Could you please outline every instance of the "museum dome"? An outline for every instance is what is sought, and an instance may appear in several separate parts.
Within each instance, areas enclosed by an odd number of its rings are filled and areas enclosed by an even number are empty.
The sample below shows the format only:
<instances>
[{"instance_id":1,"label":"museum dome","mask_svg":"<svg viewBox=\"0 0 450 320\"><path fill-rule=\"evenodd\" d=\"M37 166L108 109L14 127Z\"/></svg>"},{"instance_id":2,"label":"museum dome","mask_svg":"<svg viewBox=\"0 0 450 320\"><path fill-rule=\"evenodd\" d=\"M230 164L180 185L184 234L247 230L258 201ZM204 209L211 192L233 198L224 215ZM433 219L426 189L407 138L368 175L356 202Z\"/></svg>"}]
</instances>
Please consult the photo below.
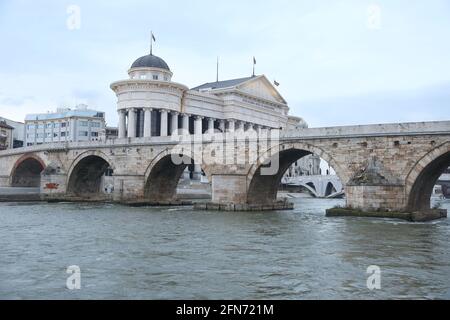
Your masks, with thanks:
<instances>
[{"instance_id":1,"label":"museum dome","mask_svg":"<svg viewBox=\"0 0 450 320\"><path fill-rule=\"evenodd\" d=\"M154 55L150 54L139 58L132 64L131 68L156 68L163 69L169 71L170 71L170 69L166 62L162 59Z\"/></svg>"}]
</instances>

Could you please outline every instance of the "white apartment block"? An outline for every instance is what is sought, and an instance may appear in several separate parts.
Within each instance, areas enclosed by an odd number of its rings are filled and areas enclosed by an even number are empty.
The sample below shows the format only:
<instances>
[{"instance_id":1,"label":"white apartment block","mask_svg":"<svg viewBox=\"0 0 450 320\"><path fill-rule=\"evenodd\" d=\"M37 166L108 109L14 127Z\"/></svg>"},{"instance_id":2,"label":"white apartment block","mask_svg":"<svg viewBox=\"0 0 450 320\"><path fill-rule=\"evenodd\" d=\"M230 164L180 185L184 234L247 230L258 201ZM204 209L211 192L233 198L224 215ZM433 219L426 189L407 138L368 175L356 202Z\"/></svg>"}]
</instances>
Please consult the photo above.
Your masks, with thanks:
<instances>
[{"instance_id":1,"label":"white apartment block","mask_svg":"<svg viewBox=\"0 0 450 320\"><path fill-rule=\"evenodd\" d=\"M66 142L95 141L100 140L102 133L105 129L105 113L103 112L88 109L87 105L78 105L75 109L63 108L57 109L56 113L34 114L30 114L25 117L25 146L37 145L55 142Z\"/></svg>"}]
</instances>

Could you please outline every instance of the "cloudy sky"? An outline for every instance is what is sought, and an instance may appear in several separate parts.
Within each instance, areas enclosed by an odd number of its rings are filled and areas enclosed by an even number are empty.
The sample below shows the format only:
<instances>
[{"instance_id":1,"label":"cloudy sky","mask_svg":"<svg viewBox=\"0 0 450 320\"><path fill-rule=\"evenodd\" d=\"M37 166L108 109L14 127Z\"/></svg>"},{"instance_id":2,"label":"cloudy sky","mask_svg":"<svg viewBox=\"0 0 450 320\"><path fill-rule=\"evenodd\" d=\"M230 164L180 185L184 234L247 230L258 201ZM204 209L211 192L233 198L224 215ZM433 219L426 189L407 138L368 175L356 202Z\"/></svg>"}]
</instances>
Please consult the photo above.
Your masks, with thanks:
<instances>
[{"instance_id":1,"label":"cloudy sky","mask_svg":"<svg viewBox=\"0 0 450 320\"><path fill-rule=\"evenodd\" d=\"M250 76L252 67L252 56L257 56L256 72L281 83L279 90L289 103L293 115L302 116L312 126L319 126L450 119L450 0L402 0L242 1L163 1L159 0L87 1L81 0L63 1L0 0L0 116L21 121L27 113L46 112L60 106L72 106L84 102L94 108L106 111L109 125L116 125L115 96L109 88L110 83L127 77L126 71L135 59L148 53L151 29L157 38L154 53L165 59L174 73L173 80L191 87L215 80L216 57L220 56L220 79ZM76 22L72 4L80 9L80 25Z\"/></svg>"}]
</instances>

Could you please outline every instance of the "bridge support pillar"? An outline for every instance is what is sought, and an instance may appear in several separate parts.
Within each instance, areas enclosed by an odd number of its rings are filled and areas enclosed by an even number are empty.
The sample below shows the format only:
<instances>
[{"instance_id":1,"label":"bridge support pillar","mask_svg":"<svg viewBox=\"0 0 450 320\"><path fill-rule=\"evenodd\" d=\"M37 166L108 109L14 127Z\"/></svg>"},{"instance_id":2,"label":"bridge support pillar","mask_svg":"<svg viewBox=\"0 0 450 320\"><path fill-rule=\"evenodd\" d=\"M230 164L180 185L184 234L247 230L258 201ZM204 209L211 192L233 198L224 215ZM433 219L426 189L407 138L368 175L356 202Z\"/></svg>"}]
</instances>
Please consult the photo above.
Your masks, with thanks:
<instances>
[{"instance_id":1,"label":"bridge support pillar","mask_svg":"<svg viewBox=\"0 0 450 320\"><path fill-rule=\"evenodd\" d=\"M400 211L405 210L406 205L404 189L404 186L384 185L379 186L346 186L345 190L347 202L347 207L363 210L379 210Z\"/></svg>"},{"instance_id":2,"label":"bridge support pillar","mask_svg":"<svg viewBox=\"0 0 450 320\"><path fill-rule=\"evenodd\" d=\"M327 210L327 216L331 217L342 216L372 217L383 218L390 218L401 219L414 222L424 222L447 217L447 210L435 209L416 210L407 208L404 186L382 185L384 186L349 186L345 187L347 199L347 208L333 208Z\"/></svg>"},{"instance_id":3,"label":"bridge support pillar","mask_svg":"<svg viewBox=\"0 0 450 320\"><path fill-rule=\"evenodd\" d=\"M212 202L219 204L242 204L246 203L247 199L247 175L212 175Z\"/></svg>"},{"instance_id":4,"label":"bridge support pillar","mask_svg":"<svg viewBox=\"0 0 450 320\"><path fill-rule=\"evenodd\" d=\"M49 172L48 168L46 171L41 174L40 190L41 198L44 200L61 200L65 199L67 190L67 176L65 173L57 172Z\"/></svg>"},{"instance_id":5,"label":"bridge support pillar","mask_svg":"<svg viewBox=\"0 0 450 320\"><path fill-rule=\"evenodd\" d=\"M144 177L139 175L133 176L126 175L124 176L118 175L114 175L114 181L113 200L119 202L126 201L124 202L131 201L138 201L144 199L144 187L143 183Z\"/></svg>"}]
</instances>

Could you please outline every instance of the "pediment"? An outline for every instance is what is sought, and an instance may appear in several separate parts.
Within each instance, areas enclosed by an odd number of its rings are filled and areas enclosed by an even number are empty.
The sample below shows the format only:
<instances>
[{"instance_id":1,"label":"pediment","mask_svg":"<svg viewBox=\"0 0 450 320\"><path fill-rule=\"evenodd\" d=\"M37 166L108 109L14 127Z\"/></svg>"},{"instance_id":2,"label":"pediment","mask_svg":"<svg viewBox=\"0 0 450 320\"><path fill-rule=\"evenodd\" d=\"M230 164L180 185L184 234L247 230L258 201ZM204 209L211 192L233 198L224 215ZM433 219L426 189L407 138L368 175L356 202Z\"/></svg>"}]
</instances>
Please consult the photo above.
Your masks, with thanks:
<instances>
[{"instance_id":1,"label":"pediment","mask_svg":"<svg viewBox=\"0 0 450 320\"><path fill-rule=\"evenodd\" d=\"M243 83L237 86L237 89L241 91L252 95L258 97L271 101L278 103L286 104L286 102L280 94L272 83L263 75L262 76L258 76Z\"/></svg>"}]
</instances>

